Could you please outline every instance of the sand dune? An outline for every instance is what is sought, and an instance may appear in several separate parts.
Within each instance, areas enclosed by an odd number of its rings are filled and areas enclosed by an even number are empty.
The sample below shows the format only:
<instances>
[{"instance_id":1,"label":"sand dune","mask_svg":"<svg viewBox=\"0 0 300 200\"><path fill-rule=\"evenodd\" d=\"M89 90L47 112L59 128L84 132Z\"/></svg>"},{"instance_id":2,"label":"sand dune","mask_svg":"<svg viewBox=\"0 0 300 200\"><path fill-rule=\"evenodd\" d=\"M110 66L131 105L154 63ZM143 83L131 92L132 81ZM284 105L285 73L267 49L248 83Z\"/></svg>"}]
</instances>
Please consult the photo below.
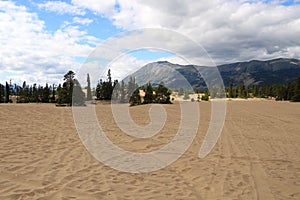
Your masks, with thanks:
<instances>
[{"instance_id":1,"label":"sand dune","mask_svg":"<svg viewBox=\"0 0 300 200\"><path fill-rule=\"evenodd\" d=\"M198 152L208 127L210 116L210 102L199 102L201 114L200 126L196 139L184 155L174 163L161 170L149 173L133 174L121 172L104 165L92 157L82 144L75 129L71 108L63 107L58 108L51 104L5 105L0 105L0 199L300 199L300 104L285 102L263 101L228 101L225 127L217 144L211 153L204 159L198 159ZM171 140L178 126L180 113L177 104L164 106L167 112L168 119L163 130L158 134L148 139L139 139L123 134L113 121L109 105L97 104L96 109L98 118L109 139L119 146L129 151L144 152L149 152L160 148ZM130 112L137 123L145 126L150 120L147 114L150 105L131 107Z\"/></svg>"}]
</instances>

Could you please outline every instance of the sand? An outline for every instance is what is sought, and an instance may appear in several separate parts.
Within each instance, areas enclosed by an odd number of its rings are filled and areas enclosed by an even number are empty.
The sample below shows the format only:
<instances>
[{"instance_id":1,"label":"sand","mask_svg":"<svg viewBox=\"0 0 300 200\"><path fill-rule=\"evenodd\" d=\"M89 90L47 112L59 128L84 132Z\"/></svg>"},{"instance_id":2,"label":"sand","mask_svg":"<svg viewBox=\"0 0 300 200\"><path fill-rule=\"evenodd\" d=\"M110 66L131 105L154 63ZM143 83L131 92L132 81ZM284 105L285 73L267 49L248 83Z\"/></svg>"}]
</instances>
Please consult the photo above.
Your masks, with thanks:
<instances>
[{"instance_id":1,"label":"sand","mask_svg":"<svg viewBox=\"0 0 300 200\"><path fill-rule=\"evenodd\" d=\"M158 171L138 174L132 174L118 171L104 165L91 156L82 144L75 129L71 108L65 107L56 107L52 104L0 105L0 199L170 199L300 199L300 104L285 102L263 101L228 101L226 121L221 137L212 152L204 159L198 159L198 152L208 127L210 116L210 102L199 102L201 114L199 131L192 145L178 160L165 168ZM112 121L109 106L98 104L96 108L100 123L106 131L109 139L126 150L140 152L149 152L160 148L171 140L178 125L180 113L177 104L164 106L168 114L168 120L163 131L149 139L139 139L123 134ZM147 114L150 105L129 108L134 120L141 125L146 125L150 120Z\"/></svg>"}]
</instances>

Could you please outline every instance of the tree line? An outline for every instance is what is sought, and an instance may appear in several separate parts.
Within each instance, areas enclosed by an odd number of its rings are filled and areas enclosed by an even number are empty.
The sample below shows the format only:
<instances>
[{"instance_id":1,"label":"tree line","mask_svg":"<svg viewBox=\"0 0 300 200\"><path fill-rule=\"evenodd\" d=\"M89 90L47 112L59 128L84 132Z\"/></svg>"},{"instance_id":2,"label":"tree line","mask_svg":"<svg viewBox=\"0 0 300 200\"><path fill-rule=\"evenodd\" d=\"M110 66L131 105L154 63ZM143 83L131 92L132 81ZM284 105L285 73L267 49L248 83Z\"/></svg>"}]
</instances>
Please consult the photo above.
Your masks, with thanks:
<instances>
[{"instance_id":1,"label":"tree line","mask_svg":"<svg viewBox=\"0 0 300 200\"><path fill-rule=\"evenodd\" d=\"M266 84L258 85L246 86L243 82L239 85L235 85L231 82L225 90L225 94L221 95L220 95L224 89L215 87L208 91L209 90L204 91L204 94L201 99L204 100L208 100L210 96L210 98L217 98L221 96L226 96L228 98L245 98L243 99L252 98L261 98L274 99L278 101L285 101L300 102L300 77L293 82L290 82L286 84L282 84L264 85Z\"/></svg>"},{"instance_id":2,"label":"tree line","mask_svg":"<svg viewBox=\"0 0 300 200\"><path fill-rule=\"evenodd\" d=\"M108 70L107 79L105 80L100 79L97 85L96 90L96 100L109 100L113 99L114 102L119 103L128 103L132 106L136 105L152 103L160 103L162 104L171 103L170 98L172 92L168 88L164 87L163 83L159 84L158 87L153 87L149 82L147 85L139 87L134 77L130 77L127 84L122 80L120 84L117 80L112 81L111 72L112 71ZM144 91L144 95L141 96L140 91Z\"/></svg>"},{"instance_id":3,"label":"tree line","mask_svg":"<svg viewBox=\"0 0 300 200\"><path fill-rule=\"evenodd\" d=\"M144 104L156 103L163 104L171 104L171 101L170 96L172 93L173 92L169 89L165 87L163 82L161 82L157 87L153 87L150 82L145 86L138 87L133 93L130 98L129 102L131 106L139 105ZM141 96L141 91L144 92L143 96Z\"/></svg>"},{"instance_id":4,"label":"tree line","mask_svg":"<svg viewBox=\"0 0 300 200\"><path fill-rule=\"evenodd\" d=\"M267 85L265 84L248 86L243 83L235 85L231 82L228 87L224 89L225 88L219 87L214 87L209 90L195 91L198 95L197 100L192 98L191 101L199 101L201 100L208 101L210 97L211 99L220 97L235 98L245 98L243 99L252 98L269 98L274 99L278 101L287 101L300 102L300 77L293 82L289 82L285 84L279 84ZM178 96L183 96L184 101L190 99L189 95L195 93L194 91L186 90L182 88L176 89L175 87L174 92L176 92ZM200 97L200 93L202 93L201 95Z\"/></svg>"},{"instance_id":5,"label":"tree line","mask_svg":"<svg viewBox=\"0 0 300 200\"><path fill-rule=\"evenodd\" d=\"M85 101L92 99L91 94L91 89L87 87L88 94L86 98L85 95L78 80L75 77L75 73L72 71L70 71L64 75L64 80L63 84L59 84L57 87L53 84L49 86L47 82L44 87L36 84L30 85L26 84L26 81L23 82L22 86L16 85L18 84L13 84L6 82L5 86L0 83L0 103L12 103L13 101L11 97L14 96L16 97L16 103L56 103L59 105L71 105L73 102L73 105L84 105ZM88 79L88 87L90 87L89 75L87 75ZM77 93L76 94L73 99L73 92Z\"/></svg>"},{"instance_id":6,"label":"tree line","mask_svg":"<svg viewBox=\"0 0 300 200\"><path fill-rule=\"evenodd\" d=\"M0 103L8 103L12 102L11 96L16 96L16 103L55 103L59 105L84 105L85 101L92 101L95 94L97 100L110 100L112 99L120 103L130 103L130 105L137 105L151 103L170 103L170 96L172 91L165 87L163 83L159 84L157 87L153 87L150 83L144 86L138 86L134 77L130 77L128 82L126 85L122 80L120 84L117 80L112 81L111 71L109 69L106 80L100 79L96 87L95 91L92 92L89 73L87 76L86 96L82 89L80 83L75 77L75 73L70 71L64 75L64 82L56 87L54 84L50 85L47 83L43 86L35 84L29 86L25 80L21 86L6 82L5 85L0 84ZM232 83L225 89L226 97L231 98L273 98L277 100L300 102L300 76L296 81L285 84L265 85L257 85L247 86L243 83L236 85ZM206 100L220 96L220 91L225 91L218 88L212 88L210 91L206 90L200 100ZM175 89L179 96L184 95L184 99L188 99L190 92L185 91L181 87L179 90ZM144 91L144 96L140 96L140 91ZM74 91L76 95L72 96ZM198 100L201 98L198 95Z\"/></svg>"},{"instance_id":7,"label":"tree line","mask_svg":"<svg viewBox=\"0 0 300 200\"><path fill-rule=\"evenodd\" d=\"M45 103L54 102L55 100L55 90L54 85L50 85L50 87L47 83L45 87L36 84L30 85L30 86L26 84L26 81L24 81L22 86L16 85L17 84L12 85L11 83L6 82L5 86L1 84L0 85L0 103L12 103L12 99L9 97L14 96L18 97L17 98L17 103L25 103L36 102L36 103L40 102Z\"/></svg>"},{"instance_id":8,"label":"tree line","mask_svg":"<svg viewBox=\"0 0 300 200\"><path fill-rule=\"evenodd\" d=\"M250 87L244 85L243 83L239 85L235 86L234 84L230 83L230 84L226 91L226 96L229 98L273 98L278 101L288 101L299 102L300 100L300 76L299 78L294 81L295 82L290 82L286 84L263 85L257 86L259 85L253 85Z\"/></svg>"}]
</instances>

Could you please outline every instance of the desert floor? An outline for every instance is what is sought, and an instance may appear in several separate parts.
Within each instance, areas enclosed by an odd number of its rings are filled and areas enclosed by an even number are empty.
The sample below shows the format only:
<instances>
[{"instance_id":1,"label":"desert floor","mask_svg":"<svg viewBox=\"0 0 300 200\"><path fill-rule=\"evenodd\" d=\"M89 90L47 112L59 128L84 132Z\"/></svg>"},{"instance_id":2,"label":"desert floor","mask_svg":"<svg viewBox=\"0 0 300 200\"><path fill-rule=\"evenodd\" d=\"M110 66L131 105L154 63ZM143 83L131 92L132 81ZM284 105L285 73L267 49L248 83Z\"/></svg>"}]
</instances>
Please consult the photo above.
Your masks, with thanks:
<instances>
[{"instance_id":1,"label":"desert floor","mask_svg":"<svg viewBox=\"0 0 300 200\"><path fill-rule=\"evenodd\" d=\"M265 101L228 101L225 125L221 136L212 152L204 159L198 159L198 152L208 127L210 116L210 102L199 102L201 114L199 131L193 143L183 156L173 163L165 168L154 172L132 174L118 171L107 166L96 160L86 149L82 144L76 131L71 108L63 107L56 107L52 104L0 105L0 199L120 199L300 199L300 103ZM121 148L131 151L140 152L149 152L160 148L171 140L178 128L180 112L176 103L172 105L164 105L167 112L168 119L163 130L158 134L148 139L139 139L123 134L113 121L109 105L96 104L98 118L109 139ZM148 112L150 105L129 108L134 120L141 125L149 124Z\"/></svg>"}]
</instances>

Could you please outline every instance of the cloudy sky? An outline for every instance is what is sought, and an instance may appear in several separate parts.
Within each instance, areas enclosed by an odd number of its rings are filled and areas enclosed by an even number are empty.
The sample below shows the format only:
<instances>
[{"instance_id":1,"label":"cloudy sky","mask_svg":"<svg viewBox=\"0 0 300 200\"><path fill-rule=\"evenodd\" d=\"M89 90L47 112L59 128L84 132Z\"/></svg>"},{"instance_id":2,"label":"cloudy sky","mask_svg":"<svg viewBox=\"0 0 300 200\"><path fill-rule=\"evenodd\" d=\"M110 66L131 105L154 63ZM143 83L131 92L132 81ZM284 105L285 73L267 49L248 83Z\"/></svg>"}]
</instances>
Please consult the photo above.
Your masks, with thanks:
<instances>
[{"instance_id":1,"label":"cloudy sky","mask_svg":"<svg viewBox=\"0 0 300 200\"><path fill-rule=\"evenodd\" d=\"M200 0L195 1L189 0L141 0L137 1L131 0L76 0L54 1L30 0L14 0L4 1L0 0L0 84L10 80L20 84L24 79L29 83L60 83L64 74L69 70L78 71L91 53L108 39L124 32L145 28L159 28L176 32L185 36L196 42L204 48L214 63L218 64L255 59L269 59L281 57L300 58L300 0L288 1L276 0L272 1L244 0L212 0L208 1ZM173 62L182 63L180 59L172 52L141 50L126 55L114 62L120 67L120 71L124 71L141 66L149 62L160 60L167 60ZM178 45L172 41L184 54L193 57L200 56L191 49ZM150 43L161 40L162 36L158 34L152 37ZM168 36L163 39L168 43ZM196 64L207 64L204 59L202 63Z\"/></svg>"}]
</instances>

